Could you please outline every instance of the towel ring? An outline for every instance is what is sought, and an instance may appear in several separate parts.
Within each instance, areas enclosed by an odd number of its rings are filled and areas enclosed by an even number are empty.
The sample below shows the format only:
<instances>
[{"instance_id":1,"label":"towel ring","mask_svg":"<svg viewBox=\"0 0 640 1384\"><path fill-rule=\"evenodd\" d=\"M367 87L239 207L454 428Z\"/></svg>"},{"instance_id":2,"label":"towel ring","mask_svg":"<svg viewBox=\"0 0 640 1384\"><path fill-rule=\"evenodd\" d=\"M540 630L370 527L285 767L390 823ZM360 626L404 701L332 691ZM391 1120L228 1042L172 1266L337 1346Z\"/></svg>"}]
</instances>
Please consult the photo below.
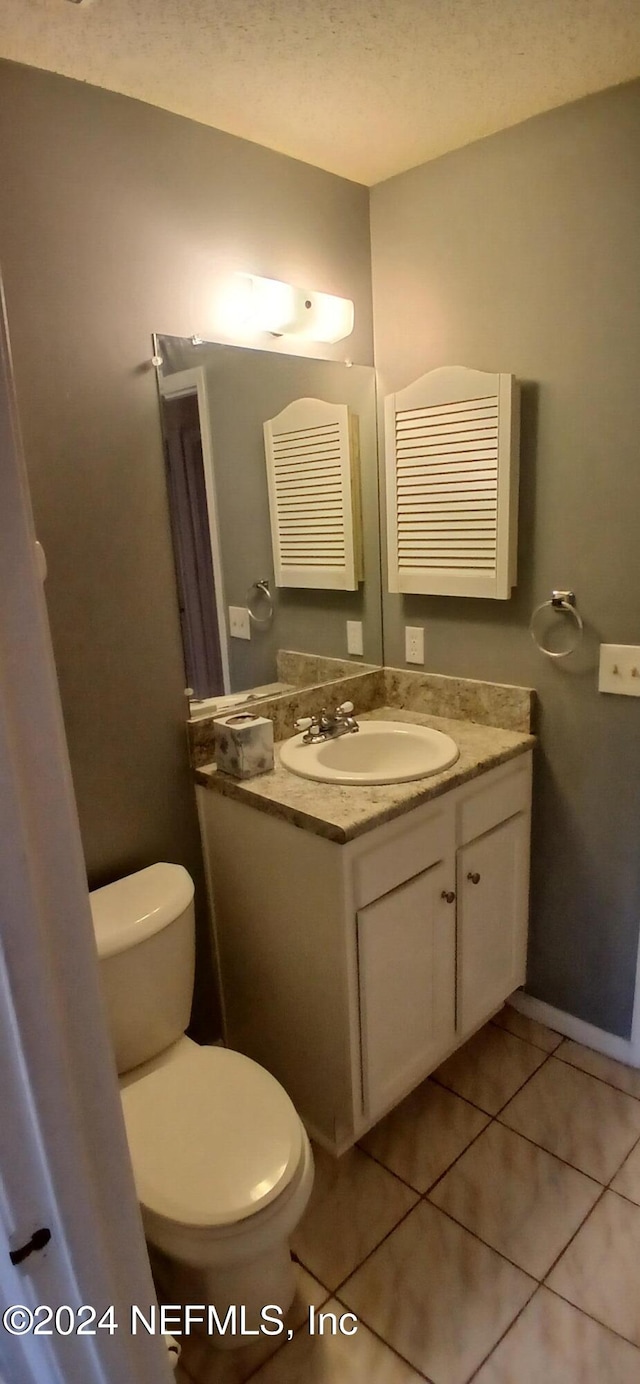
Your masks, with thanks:
<instances>
[{"instance_id":1,"label":"towel ring","mask_svg":"<svg viewBox=\"0 0 640 1384\"><path fill-rule=\"evenodd\" d=\"M254 582L247 592L247 608L251 623L259 628L265 628L269 626L273 617L273 599L269 587L269 579L262 579ZM266 604L266 614L262 616L256 615L252 608L252 603L258 600Z\"/></svg>"},{"instance_id":2,"label":"towel ring","mask_svg":"<svg viewBox=\"0 0 640 1384\"><path fill-rule=\"evenodd\" d=\"M534 642L540 651L548 657L554 659L560 659L565 658L576 651L582 640L584 628L582 619L577 609L575 593L570 591L553 590L551 599L541 603L533 612L530 620L529 631ZM535 622L538 615L548 607L570 615L575 623L575 637L569 648L559 651L554 651L548 648L537 635Z\"/></svg>"}]
</instances>

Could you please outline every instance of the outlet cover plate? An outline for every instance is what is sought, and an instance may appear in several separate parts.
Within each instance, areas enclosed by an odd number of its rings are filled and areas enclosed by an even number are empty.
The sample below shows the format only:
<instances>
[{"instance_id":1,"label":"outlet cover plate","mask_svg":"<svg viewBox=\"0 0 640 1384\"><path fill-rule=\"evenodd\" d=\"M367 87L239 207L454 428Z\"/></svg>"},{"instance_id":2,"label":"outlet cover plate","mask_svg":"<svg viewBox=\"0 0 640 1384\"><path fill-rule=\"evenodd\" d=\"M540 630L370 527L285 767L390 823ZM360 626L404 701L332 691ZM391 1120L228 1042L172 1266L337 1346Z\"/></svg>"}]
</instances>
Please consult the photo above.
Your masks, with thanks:
<instances>
[{"instance_id":1,"label":"outlet cover plate","mask_svg":"<svg viewBox=\"0 0 640 1384\"><path fill-rule=\"evenodd\" d=\"M363 656L363 626L361 621L356 621L346 620L347 640L347 651L350 655L359 656Z\"/></svg>"},{"instance_id":2,"label":"outlet cover plate","mask_svg":"<svg viewBox=\"0 0 640 1384\"><path fill-rule=\"evenodd\" d=\"M251 636L251 629L249 613L248 609L244 607L237 607L229 606L229 631L231 637L250 640Z\"/></svg>"},{"instance_id":3,"label":"outlet cover plate","mask_svg":"<svg viewBox=\"0 0 640 1384\"><path fill-rule=\"evenodd\" d=\"M601 644L600 649L600 656L598 690L601 692L640 697L640 646Z\"/></svg>"},{"instance_id":4,"label":"outlet cover plate","mask_svg":"<svg viewBox=\"0 0 640 1384\"><path fill-rule=\"evenodd\" d=\"M424 629L421 627L413 627L407 626L405 629L405 658L407 663L420 665L424 666Z\"/></svg>"}]
</instances>

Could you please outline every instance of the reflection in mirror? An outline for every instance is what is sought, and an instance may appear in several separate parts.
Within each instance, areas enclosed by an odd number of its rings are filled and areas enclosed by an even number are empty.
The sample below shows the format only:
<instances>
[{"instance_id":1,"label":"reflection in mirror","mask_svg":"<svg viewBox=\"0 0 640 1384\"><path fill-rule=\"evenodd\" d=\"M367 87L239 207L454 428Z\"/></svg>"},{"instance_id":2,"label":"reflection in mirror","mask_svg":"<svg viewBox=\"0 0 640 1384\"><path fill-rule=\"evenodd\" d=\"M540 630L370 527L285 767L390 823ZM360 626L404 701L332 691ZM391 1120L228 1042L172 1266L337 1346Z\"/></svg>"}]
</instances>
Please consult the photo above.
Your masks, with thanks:
<instances>
[{"instance_id":1,"label":"reflection in mirror","mask_svg":"<svg viewBox=\"0 0 640 1384\"><path fill-rule=\"evenodd\" d=\"M294 682L317 681L310 658L307 675L292 675L292 661L277 656L283 650L373 664L382 662L375 374L373 368L165 336L154 338L159 364L158 379L172 532L187 679L196 703L209 709L229 694L284 691Z\"/></svg>"}]
</instances>

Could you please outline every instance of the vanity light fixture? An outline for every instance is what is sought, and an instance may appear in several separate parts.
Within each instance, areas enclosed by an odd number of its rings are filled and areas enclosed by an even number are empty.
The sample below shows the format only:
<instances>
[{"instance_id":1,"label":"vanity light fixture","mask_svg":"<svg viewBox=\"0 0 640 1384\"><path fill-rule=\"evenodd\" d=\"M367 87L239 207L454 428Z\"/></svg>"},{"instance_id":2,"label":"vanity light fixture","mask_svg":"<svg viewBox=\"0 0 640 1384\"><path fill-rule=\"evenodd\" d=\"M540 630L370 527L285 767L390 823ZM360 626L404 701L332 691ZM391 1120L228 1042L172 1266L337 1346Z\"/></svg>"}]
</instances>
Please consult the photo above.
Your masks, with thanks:
<instances>
[{"instance_id":1,"label":"vanity light fixture","mask_svg":"<svg viewBox=\"0 0 640 1384\"><path fill-rule=\"evenodd\" d=\"M354 325L354 305L351 300L328 294L296 287L285 282L249 274L236 274L235 319L244 328L279 336L294 335L299 338L330 343L338 342L352 333Z\"/></svg>"}]
</instances>

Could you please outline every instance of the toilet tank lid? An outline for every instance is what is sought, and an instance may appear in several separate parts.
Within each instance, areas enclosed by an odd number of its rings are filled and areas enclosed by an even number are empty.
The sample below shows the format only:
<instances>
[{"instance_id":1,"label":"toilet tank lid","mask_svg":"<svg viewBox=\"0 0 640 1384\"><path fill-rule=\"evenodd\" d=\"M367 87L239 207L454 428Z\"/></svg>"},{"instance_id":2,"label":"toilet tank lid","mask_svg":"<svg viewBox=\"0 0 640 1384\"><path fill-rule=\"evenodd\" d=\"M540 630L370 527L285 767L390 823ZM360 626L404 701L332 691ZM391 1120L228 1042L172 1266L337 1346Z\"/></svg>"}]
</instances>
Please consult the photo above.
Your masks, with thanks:
<instances>
[{"instance_id":1,"label":"toilet tank lid","mask_svg":"<svg viewBox=\"0 0 640 1384\"><path fill-rule=\"evenodd\" d=\"M100 959L113 955L142 942L175 921L191 904L194 893L193 881L183 866L167 863L158 863L91 892L90 900L98 952Z\"/></svg>"}]
</instances>

